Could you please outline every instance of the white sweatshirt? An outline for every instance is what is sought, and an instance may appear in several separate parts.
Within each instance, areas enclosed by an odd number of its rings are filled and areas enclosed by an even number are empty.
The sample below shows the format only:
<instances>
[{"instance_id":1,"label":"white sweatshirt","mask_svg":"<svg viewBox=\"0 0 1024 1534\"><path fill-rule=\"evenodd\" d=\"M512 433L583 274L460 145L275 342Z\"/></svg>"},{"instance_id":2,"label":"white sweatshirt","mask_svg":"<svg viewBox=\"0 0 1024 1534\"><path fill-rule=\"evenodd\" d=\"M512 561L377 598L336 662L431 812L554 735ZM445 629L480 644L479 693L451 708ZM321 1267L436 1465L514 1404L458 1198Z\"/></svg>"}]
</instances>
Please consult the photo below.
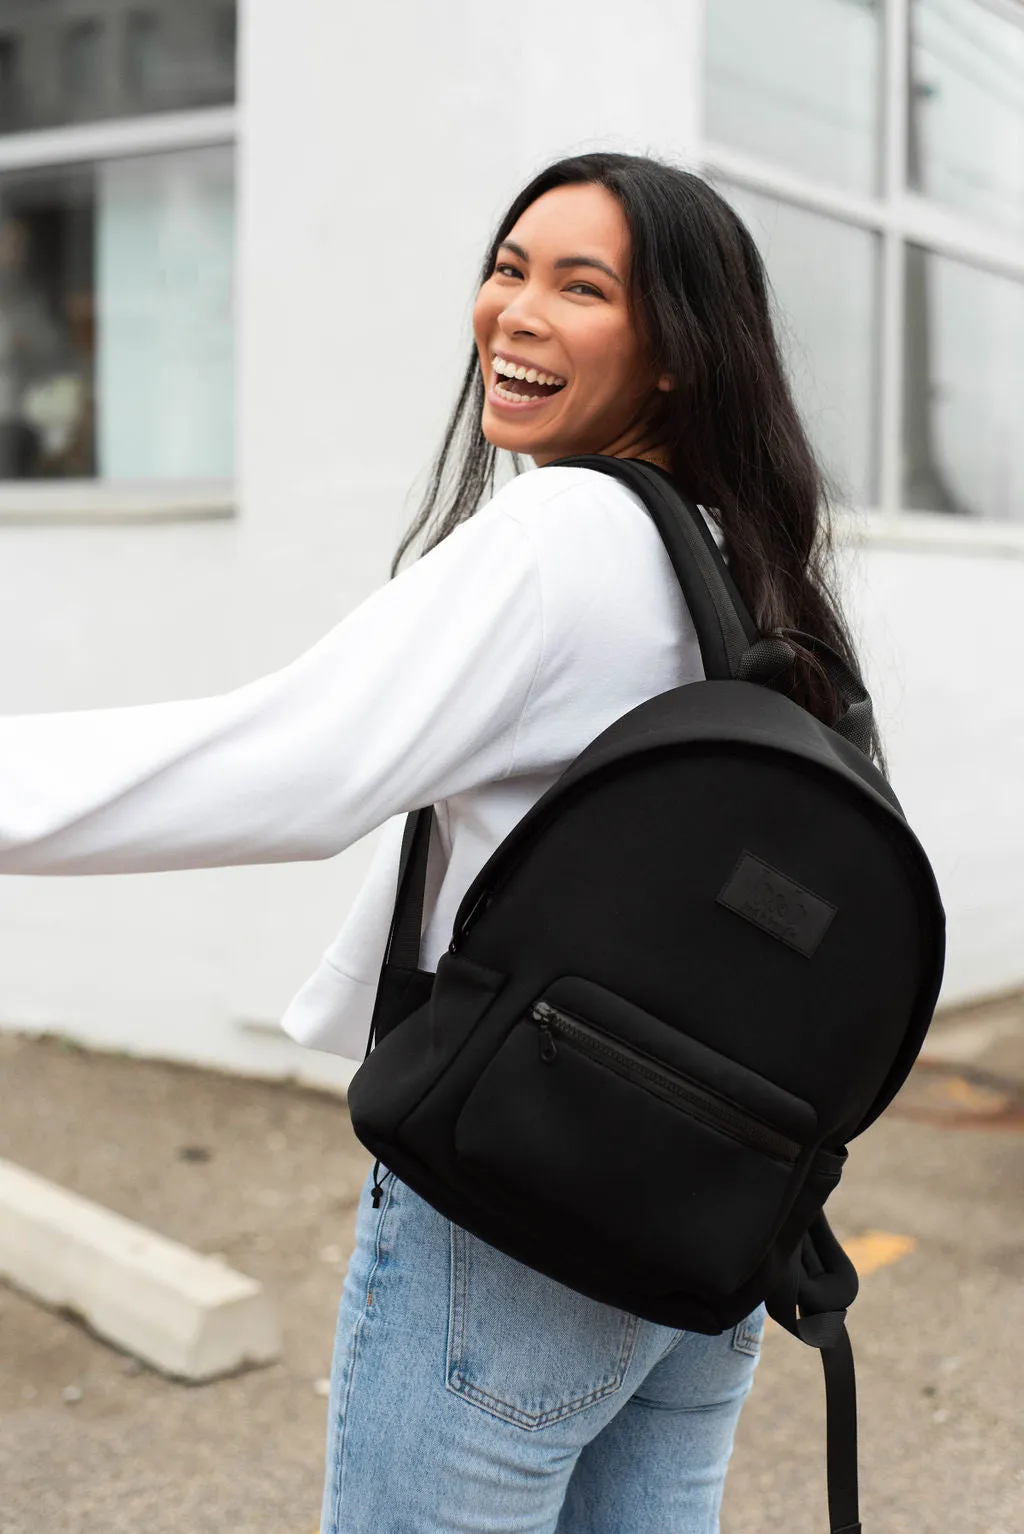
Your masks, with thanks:
<instances>
[{"instance_id":1,"label":"white sweatshirt","mask_svg":"<svg viewBox=\"0 0 1024 1534\"><path fill-rule=\"evenodd\" d=\"M492 851L574 757L614 719L650 696L704 675L693 625L660 538L640 499L620 482L587 468L553 467L520 474L440 544L377 591L288 667L218 697L150 705L0 718L0 874L109 874L328 858L387 823L366 881L341 931L284 1015L284 1030L305 1045L361 1059L392 909L405 811L436 803L440 845L432 846L420 963L430 970L447 947L460 898Z\"/></svg>"}]
</instances>

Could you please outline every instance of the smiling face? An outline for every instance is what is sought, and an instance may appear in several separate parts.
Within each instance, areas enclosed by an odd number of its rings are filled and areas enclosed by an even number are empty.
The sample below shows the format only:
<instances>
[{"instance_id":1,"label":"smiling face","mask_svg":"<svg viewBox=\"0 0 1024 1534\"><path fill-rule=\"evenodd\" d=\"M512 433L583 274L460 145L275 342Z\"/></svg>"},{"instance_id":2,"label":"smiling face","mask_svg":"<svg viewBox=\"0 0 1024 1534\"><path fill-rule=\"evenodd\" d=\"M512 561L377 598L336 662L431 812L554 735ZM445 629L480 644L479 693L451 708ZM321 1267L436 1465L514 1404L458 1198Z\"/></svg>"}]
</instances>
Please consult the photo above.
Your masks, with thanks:
<instances>
[{"instance_id":1,"label":"smiling face","mask_svg":"<svg viewBox=\"0 0 1024 1534\"><path fill-rule=\"evenodd\" d=\"M673 387L668 375L658 376L647 361L629 309L628 286L631 242L627 222L617 198L603 186L587 183L554 188L536 199L522 214L497 251L494 268L479 290L474 309L474 334L487 392L480 426L493 445L534 458L538 467L564 456L587 453L664 459L643 427L662 391ZM515 379L510 375L525 368L526 376ZM537 381L537 371L555 383Z\"/></svg>"}]
</instances>

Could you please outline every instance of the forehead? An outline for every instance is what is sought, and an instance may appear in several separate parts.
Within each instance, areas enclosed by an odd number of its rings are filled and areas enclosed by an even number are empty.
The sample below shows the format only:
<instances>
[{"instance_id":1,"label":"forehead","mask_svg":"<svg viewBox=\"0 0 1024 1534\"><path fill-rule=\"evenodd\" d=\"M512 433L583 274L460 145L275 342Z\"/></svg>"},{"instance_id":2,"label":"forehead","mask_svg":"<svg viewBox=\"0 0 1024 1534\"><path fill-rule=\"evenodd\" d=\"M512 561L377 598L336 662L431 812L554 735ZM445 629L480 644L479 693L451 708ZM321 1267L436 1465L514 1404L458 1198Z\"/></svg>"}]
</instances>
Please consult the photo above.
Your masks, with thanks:
<instances>
[{"instance_id":1,"label":"forehead","mask_svg":"<svg viewBox=\"0 0 1024 1534\"><path fill-rule=\"evenodd\" d=\"M630 243L628 226L618 199L604 187L594 184L585 184L553 188L534 201L518 218L509 236L525 247L531 258L555 258L569 250L600 256L622 274L628 266Z\"/></svg>"}]
</instances>

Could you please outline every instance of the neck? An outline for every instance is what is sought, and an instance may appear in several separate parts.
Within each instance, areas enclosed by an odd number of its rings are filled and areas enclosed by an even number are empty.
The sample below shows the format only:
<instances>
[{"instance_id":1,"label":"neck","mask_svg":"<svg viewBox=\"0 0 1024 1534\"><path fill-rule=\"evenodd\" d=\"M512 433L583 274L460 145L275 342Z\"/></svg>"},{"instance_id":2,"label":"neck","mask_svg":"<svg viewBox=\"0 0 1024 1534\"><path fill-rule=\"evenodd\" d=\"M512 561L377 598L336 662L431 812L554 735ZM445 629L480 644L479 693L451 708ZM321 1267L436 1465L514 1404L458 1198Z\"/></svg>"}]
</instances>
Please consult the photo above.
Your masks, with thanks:
<instances>
[{"instance_id":1,"label":"neck","mask_svg":"<svg viewBox=\"0 0 1024 1534\"><path fill-rule=\"evenodd\" d=\"M651 463L662 468L667 472L671 472L671 466L667 460L667 455L661 452L652 452L647 454L622 454L617 456L628 457L638 461Z\"/></svg>"}]
</instances>

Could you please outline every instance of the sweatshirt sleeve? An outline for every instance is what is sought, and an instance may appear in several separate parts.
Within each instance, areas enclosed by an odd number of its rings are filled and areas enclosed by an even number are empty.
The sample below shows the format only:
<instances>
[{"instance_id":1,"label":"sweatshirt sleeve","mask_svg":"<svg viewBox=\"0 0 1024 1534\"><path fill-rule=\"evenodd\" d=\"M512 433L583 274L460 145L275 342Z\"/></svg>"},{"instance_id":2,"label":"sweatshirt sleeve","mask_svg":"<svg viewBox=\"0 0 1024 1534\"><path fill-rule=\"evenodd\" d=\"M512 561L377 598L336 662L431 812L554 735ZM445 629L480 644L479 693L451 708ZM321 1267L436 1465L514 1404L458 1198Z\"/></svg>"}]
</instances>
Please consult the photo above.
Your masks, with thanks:
<instances>
[{"instance_id":1,"label":"sweatshirt sleeve","mask_svg":"<svg viewBox=\"0 0 1024 1534\"><path fill-rule=\"evenodd\" d=\"M110 874L326 858L336 854L390 818L508 774L517 727L540 662L543 641L539 586L532 546L517 522L502 513L501 498L515 482L431 551L373 594L304 654L283 669L217 697L119 708L0 717L0 874Z\"/></svg>"}]
</instances>

